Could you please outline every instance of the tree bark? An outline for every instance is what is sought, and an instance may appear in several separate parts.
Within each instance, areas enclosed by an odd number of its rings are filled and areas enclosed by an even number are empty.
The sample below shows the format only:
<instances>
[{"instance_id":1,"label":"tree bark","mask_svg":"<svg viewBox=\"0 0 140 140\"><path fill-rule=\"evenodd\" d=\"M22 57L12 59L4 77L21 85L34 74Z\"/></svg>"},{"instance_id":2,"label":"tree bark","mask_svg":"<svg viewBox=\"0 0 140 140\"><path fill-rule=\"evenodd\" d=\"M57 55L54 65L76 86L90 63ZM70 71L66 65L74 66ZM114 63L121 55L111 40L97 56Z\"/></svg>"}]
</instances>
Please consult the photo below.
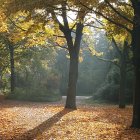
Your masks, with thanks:
<instances>
[{"instance_id":1,"label":"tree bark","mask_svg":"<svg viewBox=\"0 0 140 140\"><path fill-rule=\"evenodd\" d=\"M74 51L70 52L73 54L70 55L70 59L69 74L69 78L68 87L67 96L65 108L77 109L76 108L76 88L78 76L78 54L74 54L76 53Z\"/></svg>"},{"instance_id":2,"label":"tree bark","mask_svg":"<svg viewBox=\"0 0 140 140\"><path fill-rule=\"evenodd\" d=\"M15 71L14 58L14 47L10 45L9 44L10 58L10 62L11 76L10 80L11 88L11 94L14 94L15 84Z\"/></svg>"},{"instance_id":3,"label":"tree bark","mask_svg":"<svg viewBox=\"0 0 140 140\"><path fill-rule=\"evenodd\" d=\"M73 26L76 27L76 31L74 35L73 31L73 27L71 28L70 29L69 23L67 17L67 13L66 9L67 5L67 2L63 2L65 3L62 3L62 14L61 16L63 20L63 24L60 23L56 16L55 11L52 12L52 16L55 21L59 24L59 28L63 33L65 37L67 44L70 57L69 75L68 88L67 92L67 96L65 108L76 109L76 88L78 76L78 61L79 57L80 45L81 42L83 29L84 25L83 25L86 12L82 12L81 14L80 10L77 15L77 23Z\"/></svg>"},{"instance_id":4,"label":"tree bark","mask_svg":"<svg viewBox=\"0 0 140 140\"><path fill-rule=\"evenodd\" d=\"M67 42L69 50L70 58L69 74L69 78L68 87L67 96L65 108L76 109L76 90L78 75L78 63L79 57L80 45L82 37L83 25L82 23L78 23L76 28L76 32L74 44L72 46L72 40L70 42L70 39L73 39L69 36L68 37L66 33L65 35L67 39Z\"/></svg>"},{"instance_id":5,"label":"tree bark","mask_svg":"<svg viewBox=\"0 0 140 140\"><path fill-rule=\"evenodd\" d=\"M136 67L135 68L135 89L133 103L133 116L132 123L132 127L136 128L140 128L140 84L139 86L140 80L140 68Z\"/></svg>"},{"instance_id":6,"label":"tree bark","mask_svg":"<svg viewBox=\"0 0 140 140\"><path fill-rule=\"evenodd\" d=\"M125 40L124 44L123 48L124 47L121 55L121 59L120 72L120 85L119 100L119 108L125 108L125 103L126 105L125 100L125 92L126 78L126 72L127 64L126 63L127 59L126 61L127 57L127 43Z\"/></svg>"},{"instance_id":7,"label":"tree bark","mask_svg":"<svg viewBox=\"0 0 140 140\"><path fill-rule=\"evenodd\" d=\"M140 41L139 43L140 35L140 2L137 0L133 1L132 0L132 4L134 11L134 22L132 34L132 41L133 57L133 61L135 68L135 88L133 102L133 112L132 127L136 128L140 128Z\"/></svg>"}]
</instances>

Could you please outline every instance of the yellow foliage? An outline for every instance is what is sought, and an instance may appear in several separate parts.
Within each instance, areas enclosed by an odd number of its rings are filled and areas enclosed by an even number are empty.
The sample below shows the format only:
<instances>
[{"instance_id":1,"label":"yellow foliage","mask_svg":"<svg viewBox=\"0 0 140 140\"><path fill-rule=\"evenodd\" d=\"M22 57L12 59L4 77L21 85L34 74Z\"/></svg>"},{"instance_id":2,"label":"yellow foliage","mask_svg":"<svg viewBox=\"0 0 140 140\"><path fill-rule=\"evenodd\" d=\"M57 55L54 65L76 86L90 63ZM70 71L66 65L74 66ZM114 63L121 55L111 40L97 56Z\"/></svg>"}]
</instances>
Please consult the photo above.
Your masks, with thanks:
<instances>
[{"instance_id":1,"label":"yellow foliage","mask_svg":"<svg viewBox=\"0 0 140 140\"><path fill-rule=\"evenodd\" d=\"M6 22L6 17L3 10L0 8L0 32L6 32L7 30L7 26L5 22Z\"/></svg>"},{"instance_id":2,"label":"yellow foliage","mask_svg":"<svg viewBox=\"0 0 140 140\"><path fill-rule=\"evenodd\" d=\"M103 54L103 52L97 52L93 47L89 47L89 49L92 55L95 56L102 56Z\"/></svg>"},{"instance_id":3,"label":"yellow foliage","mask_svg":"<svg viewBox=\"0 0 140 140\"><path fill-rule=\"evenodd\" d=\"M79 56L79 61L80 63L83 62L83 57L81 56Z\"/></svg>"}]
</instances>

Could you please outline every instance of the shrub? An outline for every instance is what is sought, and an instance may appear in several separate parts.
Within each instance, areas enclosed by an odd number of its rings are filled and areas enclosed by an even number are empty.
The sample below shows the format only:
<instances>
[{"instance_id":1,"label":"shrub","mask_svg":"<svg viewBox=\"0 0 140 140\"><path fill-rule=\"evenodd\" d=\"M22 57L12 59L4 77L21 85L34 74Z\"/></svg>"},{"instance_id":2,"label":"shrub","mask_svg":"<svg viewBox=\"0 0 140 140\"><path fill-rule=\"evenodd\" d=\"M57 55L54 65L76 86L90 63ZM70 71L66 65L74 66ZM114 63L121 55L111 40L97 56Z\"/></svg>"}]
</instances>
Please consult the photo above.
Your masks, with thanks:
<instances>
[{"instance_id":1,"label":"shrub","mask_svg":"<svg viewBox=\"0 0 140 140\"><path fill-rule=\"evenodd\" d=\"M15 92L14 94L9 94L8 98L11 99L21 100L32 101L36 101L43 102L47 101L48 102L52 102L57 101L61 99L61 94L60 96L59 90L54 90L50 91L38 88L31 88L27 89L23 88L17 88L16 87Z\"/></svg>"},{"instance_id":2,"label":"shrub","mask_svg":"<svg viewBox=\"0 0 140 140\"><path fill-rule=\"evenodd\" d=\"M119 86L120 85L115 85L107 83L108 84L105 84L97 90L97 92L93 95L93 99L96 100L104 100L110 102L117 102L118 100Z\"/></svg>"},{"instance_id":3,"label":"shrub","mask_svg":"<svg viewBox=\"0 0 140 140\"><path fill-rule=\"evenodd\" d=\"M110 68L112 69L110 70L105 81L96 92L96 93L93 94L93 100L104 100L108 102L118 103L119 98L120 86L120 79L119 70L114 68ZM125 96L125 99L126 103L132 103L133 84L132 80L133 82L133 74L132 72L128 74L126 78L126 82L125 93L124 92Z\"/></svg>"}]
</instances>

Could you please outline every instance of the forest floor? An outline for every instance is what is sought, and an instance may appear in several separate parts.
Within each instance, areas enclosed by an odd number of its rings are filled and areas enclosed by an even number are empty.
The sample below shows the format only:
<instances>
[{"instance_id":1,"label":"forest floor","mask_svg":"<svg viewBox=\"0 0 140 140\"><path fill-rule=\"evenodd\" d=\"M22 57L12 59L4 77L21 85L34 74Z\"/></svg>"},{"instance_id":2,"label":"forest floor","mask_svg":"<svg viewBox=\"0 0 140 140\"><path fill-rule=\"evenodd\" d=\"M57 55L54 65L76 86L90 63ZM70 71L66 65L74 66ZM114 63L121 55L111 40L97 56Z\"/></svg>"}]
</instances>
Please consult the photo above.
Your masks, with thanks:
<instances>
[{"instance_id":1,"label":"forest floor","mask_svg":"<svg viewBox=\"0 0 140 140\"><path fill-rule=\"evenodd\" d=\"M7 100L0 102L0 140L140 140L140 130L130 128L132 116L132 107L130 106L124 109L120 109L114 105L88 105L84 103L84 99L78 99L78 109L74 110L64 109L64 98L62 101L54 103L45 103L29 102L25 102L13 101Z\"/></svg>"}]
</instances>

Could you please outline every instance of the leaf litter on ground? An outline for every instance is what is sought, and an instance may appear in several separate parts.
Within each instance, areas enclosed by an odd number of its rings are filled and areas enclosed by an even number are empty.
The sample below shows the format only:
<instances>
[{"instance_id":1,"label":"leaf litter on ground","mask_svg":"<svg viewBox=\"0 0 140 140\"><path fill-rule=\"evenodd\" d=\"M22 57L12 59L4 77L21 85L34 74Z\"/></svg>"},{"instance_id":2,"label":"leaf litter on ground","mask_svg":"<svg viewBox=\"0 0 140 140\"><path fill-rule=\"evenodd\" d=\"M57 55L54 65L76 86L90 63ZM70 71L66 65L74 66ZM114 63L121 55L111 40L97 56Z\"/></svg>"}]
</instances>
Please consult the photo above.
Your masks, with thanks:
<instances>
[{"instance_id":1,"label":"leaf litter on ground","mask_svg":"<svg viewBox=\"0 0 140 140\"><path fill-rule=\"evenodd\" d=\"M132 107L130 106L124 109L119 109L116 105L108 106L96 106L80 105L77 110L64 109L63 104L56 104L40 103L30 102L8 101L4 101L0 103L0 140L140 140L140 129L134 129L130 128L132 116Z\"/></svg>"}]
</instances>

